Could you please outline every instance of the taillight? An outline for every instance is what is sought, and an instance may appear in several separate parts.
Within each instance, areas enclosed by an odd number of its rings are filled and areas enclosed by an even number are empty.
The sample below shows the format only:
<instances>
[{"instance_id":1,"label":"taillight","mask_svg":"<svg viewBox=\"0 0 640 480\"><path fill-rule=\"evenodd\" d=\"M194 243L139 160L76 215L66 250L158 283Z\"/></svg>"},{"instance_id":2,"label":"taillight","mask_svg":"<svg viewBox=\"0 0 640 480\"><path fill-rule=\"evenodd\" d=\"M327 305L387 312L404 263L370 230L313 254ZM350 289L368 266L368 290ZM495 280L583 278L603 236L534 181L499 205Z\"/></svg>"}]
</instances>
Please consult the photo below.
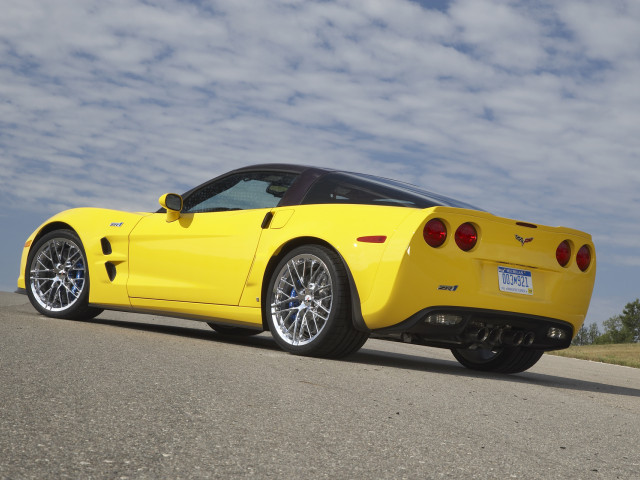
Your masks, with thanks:
<instances>
[{"instance_id":1,"label":"taillight","mask_svg":"<svg viewBox=\"0 0 640 480\"><path fill-rule=\"evenodd\" d=\"M458 247L464 251L469 251L476 245L478 237L477 232L474 226L470 223L464 223L457 228L455 235L455 240Z\"/></svg>"},{"instance_id":2,"label":"taillight","mask_svg":"<svg viewBox=\"0 0 640 480\"><path fill-rule=\"evenodd\" d=\"M586 271L590 265L591 259L591 253L590 249L587 245L583 245L579 250L576 257L576 262L581 271Z\"/></svg>"},{"instance_id":3,"label":"taillight","mask_svg":"<svg viewBox=\"0 0 640 480\"><path fill-rule=\"evenodd\" d=\"M558 245L556 252L556 258L561 267L565 267L569 263L571 256L571 248L569 242L565 240Z\"/></svg>"},{"instance_id":4,"label":"taillight","mask_svg":"<svg viewBox=\"0 0 640 480\"><path fill-rule=\"evenodd\" d=\"M446 227L442 220L438 219L431 219L425 226L423 230L423 236L426 243L432 247L438 247L442 245L445 241L447 236L447 232Z\"/></svg>"}]
</instances>

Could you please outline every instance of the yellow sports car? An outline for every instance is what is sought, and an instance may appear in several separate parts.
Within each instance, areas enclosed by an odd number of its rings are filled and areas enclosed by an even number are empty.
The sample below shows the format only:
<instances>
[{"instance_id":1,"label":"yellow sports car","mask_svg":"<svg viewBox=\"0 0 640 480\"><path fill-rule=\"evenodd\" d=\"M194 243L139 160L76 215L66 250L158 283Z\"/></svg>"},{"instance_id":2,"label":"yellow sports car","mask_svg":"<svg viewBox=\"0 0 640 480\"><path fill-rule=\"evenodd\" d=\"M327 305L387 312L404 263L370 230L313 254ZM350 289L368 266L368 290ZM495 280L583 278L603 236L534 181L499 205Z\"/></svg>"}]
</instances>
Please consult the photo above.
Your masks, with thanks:
<instances>
[{"instance_id":1,"label":"yellow sports car","mask_svg":"<svg viewBox=\"0 0 640 480\"><path fill-rule=\"evenodd\" d=\"M372 333L451 350L458 361L468 368L507 373L521 372L535 364L545 350L566 348L586 317L595 278L595 249L589 234L561 227L555 228L498 217L458 201L425 191L413 185L374 176L321 168L273 164L236 169L180 195L171 193L159 197L162 209L154 213L134 213L92 208L70 209L49 219L28 238L23 249L18 286L40 313L55 318L90 319L106 309L158 314L207 321L215 331L228 335L249 335L269 330L280 347L294 354L338 358L357 351Z\"/></svg>"}]
</instances>

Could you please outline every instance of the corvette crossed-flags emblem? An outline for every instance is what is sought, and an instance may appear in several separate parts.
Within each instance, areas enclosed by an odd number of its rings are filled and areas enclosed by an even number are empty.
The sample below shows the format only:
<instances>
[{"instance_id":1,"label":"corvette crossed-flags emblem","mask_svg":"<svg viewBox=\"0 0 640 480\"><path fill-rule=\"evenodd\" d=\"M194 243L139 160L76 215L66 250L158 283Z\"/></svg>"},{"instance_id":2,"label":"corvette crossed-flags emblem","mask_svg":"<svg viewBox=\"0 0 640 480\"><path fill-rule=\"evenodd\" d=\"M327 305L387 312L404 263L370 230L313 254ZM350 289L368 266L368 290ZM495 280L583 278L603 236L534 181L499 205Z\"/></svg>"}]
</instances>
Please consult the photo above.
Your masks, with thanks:
<instances>
[{"instance_id":1,"label":"corvette crossed-flags emblem","mask_svg":"<svg viewBox=\"0 0 640 480\"><path fill-rule=\"evenodd\" d=\"M532 242L534 238L533 237L525 238L522 237L516 234L515 236L516 240L520 242L523 247L525 243L527 243Z\"/></svg>"}]
</instances>

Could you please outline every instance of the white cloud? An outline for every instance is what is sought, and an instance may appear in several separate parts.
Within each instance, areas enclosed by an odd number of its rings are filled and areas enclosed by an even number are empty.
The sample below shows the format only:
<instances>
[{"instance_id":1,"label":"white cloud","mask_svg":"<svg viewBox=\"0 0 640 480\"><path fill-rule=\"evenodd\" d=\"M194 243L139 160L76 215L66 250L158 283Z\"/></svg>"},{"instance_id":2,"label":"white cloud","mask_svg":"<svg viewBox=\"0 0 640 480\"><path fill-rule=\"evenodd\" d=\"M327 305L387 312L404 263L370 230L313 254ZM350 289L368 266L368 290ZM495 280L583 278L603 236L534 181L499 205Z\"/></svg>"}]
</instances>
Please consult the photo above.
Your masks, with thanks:
<instances>
[{"instance_id":1,"label":"white cloud","mask_svg":"<svg viewBox=\"0 0 640 480\"><path fill-rule=\"evenodd\" d=\"M591 58L610 62L614 62L624 58L637 59L640 52L640 44L638 44L638 20L640 16L640 4L633 1L621 1L603 2L596 0L577 1L563 2L558 5L558 10L561 17L577 38L586 55Z\"/></svg>"},{"instance_id":2,"label":"white cloud","mask_svg":"<svg viewBox=\"0 0 640 480\"><path fill-rule=\"evenodd\" d=\"M469 48L479 55L481 59L497 66L511 70L518 69L533 70L543 61L546 54L542 48L541 35L541 27L523 6L500 0L461 0L453 3L449 11L452 18L460 33L460 40Z\"/></svg>"}]
</instances>

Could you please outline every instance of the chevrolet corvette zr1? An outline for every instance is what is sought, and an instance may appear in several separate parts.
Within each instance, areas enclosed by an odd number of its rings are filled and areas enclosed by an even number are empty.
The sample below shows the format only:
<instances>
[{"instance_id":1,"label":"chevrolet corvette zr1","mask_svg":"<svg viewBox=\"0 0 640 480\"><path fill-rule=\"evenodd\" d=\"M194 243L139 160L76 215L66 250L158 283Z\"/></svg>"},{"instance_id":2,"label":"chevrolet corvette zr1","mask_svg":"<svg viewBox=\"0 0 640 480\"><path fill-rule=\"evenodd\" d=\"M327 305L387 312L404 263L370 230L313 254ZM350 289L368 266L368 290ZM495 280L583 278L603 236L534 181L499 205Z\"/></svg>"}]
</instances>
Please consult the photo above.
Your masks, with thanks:
<instances>
[{"instance_id":1,"label":"chevrolet corvette zr1","mask_svg":"<svg viewBox=\"0 0 640 480\"><path fill-rule=\"evenodd\" d=\"M523 371L535 364L545 350L566 348L586 317L595 278L595 249L589 234L562 227L551 227L498 217L453 199L427 192L413 185L368 175L311 167L274 164L239 168L182 194L164 194L160 199L161 209L154 213L130 213L106 209L84 208L68 210L49 219L29 237L23 249L18 287L27 293L34 307L45 316L88 320L106 309L162 314L206 321L218 332L228 335L248 335L268 330L283 349L298 355L342 357L358 350L372 333L451 350L458 361L470 369L511 373Z\"/></svg>"}]
</instances>

